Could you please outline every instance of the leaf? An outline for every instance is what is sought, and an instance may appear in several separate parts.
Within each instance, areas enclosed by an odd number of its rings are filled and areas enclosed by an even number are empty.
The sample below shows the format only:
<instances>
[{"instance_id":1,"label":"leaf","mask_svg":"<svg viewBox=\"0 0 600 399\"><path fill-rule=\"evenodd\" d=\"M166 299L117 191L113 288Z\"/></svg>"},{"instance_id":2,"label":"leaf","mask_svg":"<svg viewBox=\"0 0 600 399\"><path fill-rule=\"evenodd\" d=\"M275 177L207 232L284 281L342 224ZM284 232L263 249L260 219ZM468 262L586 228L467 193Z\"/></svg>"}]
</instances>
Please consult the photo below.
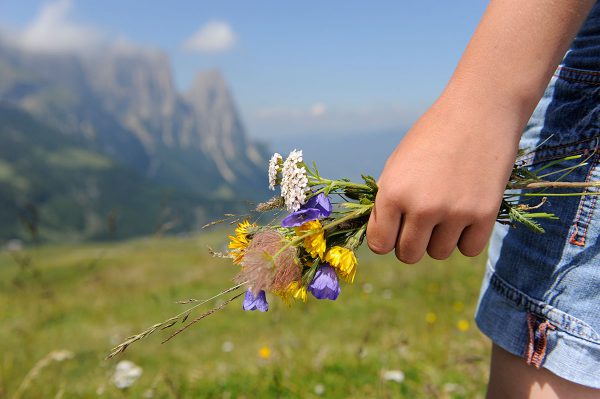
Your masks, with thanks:
<instances>
[{"instance_id":1,"label":"leaf","mask_svg":"<svg viewBox=\"0 0 600 399\"><path fill-rule=\"evenodd\" d=\"M177 321L173 321L168 324L161 327L161 330L164 330L169 328L176 324Z\"/></svg>"},{"instance_id":2,"label":"leaf","mask_svg":"<svg viewBox=\"0 0 600 399\"><path fill-rule=\"evenodd\" d=\"M509 215L510 219L514 222L520 223L529 228L533 231L540 234L544 233L545 231L541 225L528 216L526 212L521 211L516 208L511 206L508 210Z\"/></svg>"}]
</instances>

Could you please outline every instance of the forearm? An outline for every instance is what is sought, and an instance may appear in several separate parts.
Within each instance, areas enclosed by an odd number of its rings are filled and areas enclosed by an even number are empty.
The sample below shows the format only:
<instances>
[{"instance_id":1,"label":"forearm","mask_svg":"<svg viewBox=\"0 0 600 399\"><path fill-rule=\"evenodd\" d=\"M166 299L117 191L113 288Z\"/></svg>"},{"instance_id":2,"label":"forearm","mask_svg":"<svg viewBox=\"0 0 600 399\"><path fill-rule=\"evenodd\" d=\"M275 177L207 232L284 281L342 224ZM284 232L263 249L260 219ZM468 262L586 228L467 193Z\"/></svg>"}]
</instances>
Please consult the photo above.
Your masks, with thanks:
<instances>
[{"instance_id":1,"label":"forearm","mask_svg":"<svg viewBox=\"0 0 600 399\"><path fill-rule=\"evenodd\" d=\"M514 114L514 134L519 135L522 128L542 94L551 76L564 55L595 1L591 0L492 0L459 63L441 99L449 97L462 103L463 107L480 107L506 111Z\"/></svg>"}]
</instances>

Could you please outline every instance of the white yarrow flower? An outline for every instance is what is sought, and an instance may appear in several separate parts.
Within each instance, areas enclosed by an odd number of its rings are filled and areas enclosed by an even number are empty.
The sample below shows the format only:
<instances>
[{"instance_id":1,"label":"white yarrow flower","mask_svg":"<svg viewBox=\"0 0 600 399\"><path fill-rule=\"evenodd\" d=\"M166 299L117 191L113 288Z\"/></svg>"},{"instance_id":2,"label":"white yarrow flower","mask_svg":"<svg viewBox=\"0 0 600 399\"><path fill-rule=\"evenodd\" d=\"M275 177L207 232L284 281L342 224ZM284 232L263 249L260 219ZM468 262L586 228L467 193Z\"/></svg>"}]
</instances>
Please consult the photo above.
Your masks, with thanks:
<instances>
[{"instance_id":1,"label":"white yarrow flower","mask_svg":"<svg viewBox=\"0 0 600 399\"><path fill-rule=\"evenodd\" d=\"M113 376L112 381L117 388L121 389L125 389L131 386L142 374L142 368L130 361L124 360L119 362L116 366L115 372Z\"/></svg>"},{"instance_id":2,"label":"white yarrow flower","mask_svg":"<svg viewBox=\"0 0 600 399\"><path fill-rule=\"evenodd\" d=\"M382 370L381 375L382 380L387 381L392 381L397 383L401 383L404 381L405 377L404 373L400 370Z\"/></svg>"},{"instance_id":3,"label":"white yarrow flower","mask_svg":"<svg viewBox=\"0 0 600 399\"><path fill-rule=\"evenodd\" d=\"M269 175L269 189L273 191L275 188L277 177L279 170L279 163L284 160L283 159L282 157L279 153L275 153L271 158L269 162L268 177Z\"/></svg>"},{"instance_id":4,"label":"white yarrow flower","mask_svg":"<svg viewBox=\"0 0 600 399\"><path fill-rule=\"evenodd\" d=\"M297 211L306 201L306 194L308 186L308 181L307 172L304 166L297 166L303 161L302 152L303 151L293 150L283 164L282 171L281 193L286 205L288 211L293 212Z\"/></svg>"}]
</instances>

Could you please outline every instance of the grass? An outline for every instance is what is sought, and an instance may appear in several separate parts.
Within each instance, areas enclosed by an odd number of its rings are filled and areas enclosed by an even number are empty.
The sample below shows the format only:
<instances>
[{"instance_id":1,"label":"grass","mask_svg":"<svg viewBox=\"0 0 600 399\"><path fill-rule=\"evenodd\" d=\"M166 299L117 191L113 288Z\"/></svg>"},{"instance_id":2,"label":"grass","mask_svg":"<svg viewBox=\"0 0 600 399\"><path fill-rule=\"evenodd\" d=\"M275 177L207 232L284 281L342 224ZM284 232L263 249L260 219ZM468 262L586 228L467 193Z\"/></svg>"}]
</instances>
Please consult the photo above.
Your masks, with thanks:
<instances>
[{"instance_id":1,"label":"grass","mask_svg":"<svg viewBox=\"0 0 600 399\"><path fill-rule=\"evenodd\" d=\"M69 350L73 358L48 362L21 391L21 398L85 397L150 398L475 398L484 396L489 348L487 341L471 322L483 270L483 258L466 258L456 255L443 262L426 259L416 266L401 265L392 257L379 257L364 250L359 254L360 268L353 286L345 285L337 302L311 300L306 304L298 303L289 308L273 297L269 313L243 312L239 301L204 320L166 344L159 343L167 334L159 333L132 345L125 353L112 360L103 360L110 349L124 338L184 310L175 300L209 297L229 286L237 268L224 259L210 258L206 245L222 248L224 233L182 238L146 238L127 242L29 248L17 255L0 251L0 398L13 398L30 371L54 350ZM110 382L117 361L127 359L143 368L143 376L128 389L120 391ZM388 370L402 370L403 382L384 380L381 374Z\"/></svg>"}]
</instances>

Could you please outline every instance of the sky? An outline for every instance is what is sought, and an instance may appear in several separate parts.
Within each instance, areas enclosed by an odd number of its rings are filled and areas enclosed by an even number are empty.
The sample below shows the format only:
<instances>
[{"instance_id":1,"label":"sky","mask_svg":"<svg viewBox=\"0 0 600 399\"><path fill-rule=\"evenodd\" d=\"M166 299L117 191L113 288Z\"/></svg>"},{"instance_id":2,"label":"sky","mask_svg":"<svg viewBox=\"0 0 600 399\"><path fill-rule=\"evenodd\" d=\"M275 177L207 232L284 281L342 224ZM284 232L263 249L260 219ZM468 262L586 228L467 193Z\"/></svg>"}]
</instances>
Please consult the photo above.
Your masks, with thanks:
<instances>
[{"instance_id":1,"label":"sky","mask_svg":"<svg viewBox=\"0 0 600 399\"><path fill-rule=\"evenodd\" d=\"M130 43L163 51L169 55L177 88L183 91L189 88L198 70L216 68L222 71L233 93L249 134L259 139L277 136L366 134L383 131L406 130L441 92L484 11L486 1L458 0L452 2L389 0L382 1L323 0L319 1L239 0L204 1L200 0L158 1L126 0L0 0L0 32L19 39L23 45L47 51L77 50L101 42Z\"/></svg>"}]
</instances>

